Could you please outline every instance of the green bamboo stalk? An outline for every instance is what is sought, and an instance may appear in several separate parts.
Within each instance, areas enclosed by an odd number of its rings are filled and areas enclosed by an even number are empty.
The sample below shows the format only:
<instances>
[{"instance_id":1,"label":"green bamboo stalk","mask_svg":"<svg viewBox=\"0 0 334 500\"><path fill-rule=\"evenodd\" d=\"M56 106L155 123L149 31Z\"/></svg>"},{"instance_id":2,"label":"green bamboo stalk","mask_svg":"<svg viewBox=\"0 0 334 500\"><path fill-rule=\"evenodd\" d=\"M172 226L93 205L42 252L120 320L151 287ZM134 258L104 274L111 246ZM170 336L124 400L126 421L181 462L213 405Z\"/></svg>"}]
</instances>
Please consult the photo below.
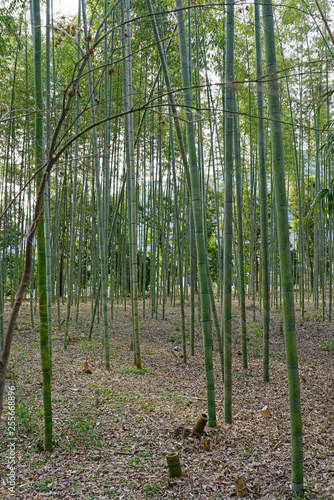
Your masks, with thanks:
<instances>
[{"instance_id":1,"label":"green bamboo stalk","mask_svg":"<svg viewBox=\"0 0 334 500\"><path fill-rule=\"evenodd\" d=\"M45 250L44 217L42 214L38 223L37 230L38 266L38 282L39 304L40 328L40 341L43 382L44 429L44 444L45 450L50 451L52 448L52 418L51 395L51 363L48 333L48 317L46 287L46 265ZM43 101L42 78L42 56L40 4L38 0L32 0L33 4L33 19L31 19L33 28L34 50L34 71L35 93L35 104L36 108L35 119L35 156L36 170L43 164ZM37 176L41 183L42 177L42 171Z\"/></svg>"},{"instance_id":2,"label":"green bamboo stalk","mask_svg":"<svg viewBox=\"0 0 334 500\"><path fill-rule=\"evenodd\" d=\"M50 212L50 186L48 181L46 185L45 196L44 200L45 206L45 230L46 264L47 310L48 332L48 339L50 355L51 371L52 374L52 290L51 245ZM48 154L48 150L50 146L51 136L51 90L50 73L51 75L50 60L50 0L47 0L46 5L46 148L43 160L45 162L45 158Z\"/></svg>"},{"instance_id":3,"label":"green bamboo stalk","mask_svg":"<svg viewBox=\"0 0 334 500\"><path fill-rule=\"evenodd\" d=\"M126 176L124 175L120 191L115 207L108 240L108 245L107 249L109 254L109 252L112 242L112 240L115 234L117 227L116 228L117 219L119 212L120 205L123 200L126 181ZM98 298L100 294L102 280L100 278L98 285L95 303L93 310L89 334L89 340L91 340L93 331L94 321L98 305Z\"/></svg>"},{"instance_id":4,"label":"green bamboo stalk","mask_svg":"<svg viewBox=\"0 0 334 500\"><path fill-rule=\"evenodd\" d=\"M74 265L75 259L76 225L77 196L78 190L78 167L79 145L79 138L77 138L75 142L74 176L72 193L72 207L70 241L70 270L68 280L68 285L67 308L65 324L65 339L68 335L68 331L71 309L73 298ZM76 95L76 113L78 117L75 122L75 134L79 134L79 127L80 99L78 95ZM79 2L78 23L80 26L81 12L81 5ZM81 56L80 49L78 46L77 58L79 61ZM80 46L80 29L79 31L78 43ZM78 88L80 93L79 83L77 88Z\"/></svg>"},{"instance_id":5,"label":"green bamboo stalk","mask_svg":"<svg viewBox=\"0 0 334 500\"><path fill-rule=\"evenodd\" d=\"M103 341L105 352L105 365L106 369L110 369L109 337L108 330L108 313L107 306L108 302L107 291L108 285L106 271L106 261L107 257L106 252L106 228L104 224L103 211L103 207L102 192L100 182L100 170L99 161L97 153L97 132L95 126L92 131L93 140L94 162L94 168L97 191L98 228L98 246L100 257L101 286L102 290L103 333ZM85 42L86 52L89 53L88 38L88 32L86 15L85 0L82 0L82 12L85 36ZM90 97L92 124L95 124L96 120L96 110L93 92L91 90ZM89 89L93 88L92 84L91 61L89 56L87 62Z\"/></svg>"},{"instance_id":6,"label":"green bamboo stalk","mask_svg":"<svg viewBox=\"0 0 334 500\"><path fill-rule=\"evenodd\" d=\"M233 168L233 122L234 100L233 82L234 76L234 0L228 0L226 8L226 66L225 113L224 126L225 148L224 183L225 183L224 206L224 272L223 277L224 283L223 306L224 342L224 418L226 423L232 422L232 360L231 331L232 312L231 301L232 267L232 207L233 197L232 190Z\"/></svg>"},{"instance_id":7,"label":"green bamboo stalk","mask_svg":"<svg viewBox=\"0 0 334 500\"><path fill-rule=\"evenodd\" d=\"M296 171L296 175L298 198L298 217L299 221L298 244L298 250L300 253L300 258L298 259L299 269L300 304L302 311L302 315L304 315L304 274L303 270L304 258L304 219L302 215L302 206L301 183L298 157L297 138L296 139L295 125L293 115L292 103L288 73L285 73L290 115L290 119L292 127L294 158ZM280 42L280 47L283 64L285 67L285 60L282 41L278 30L277 29ZM302 111L302 107L300 102L301 113Z\"/></svg>"},{"instance_id":8,"label":"green bamboo stalk","mask_svg":"<svg viewBox=\"0 0 334 500\"><path fill-rule=\"evenodd\" d=\"M303 449L298 362L295 323L294 300L290 250L288 210L286 196L283 153L283 146L278 82L277 73L275 38L272 1L268 0L262 7L267 73L271 139L273 162L274 185L275 191L278 235L283 299L283 311L286 352L290 408L291 441L292 457L292 490L298 495L303 495Z\"/></svg>"},{"instance_id":9,"label":"green bamboo stalk","mask_svg":"<svg viewBox=\"0 0 334 500\"><path fill-rule=\"evenodd\" d=\"M234 92L233 106L235 113L233 127L234 148L235 156L236 184L237 206L237 225L238 229L237 233L238 243L239 277L239 291L241 315L242 341L242 350L243 368L247 370L247 334L246 315L245 298L244 275L244 255L243 248L244 244L243 237L243 230L242 219L243 215L242 198L241 172L240 149L238 127L238 119L236 103L236 97Z\"/></svg>"},{"instance_id":10,"label":"green bamboo stalk","mask_svg":"<svg viewBox=\"0 0 334 500\"><path fill-rule=\"evenodd\" d=\"M263 92L262 75L263 77L262 66L261 39L260 12L259 9L259 0L255 0L254 4L255 12L255 31L256 53L257 89L258 138L258 143L260 179L260 200L261 254L262 284L263 310L263 377L264 381L269 381L269 335L270 313L270 288L269 265L269 247L268 224L268 205L265 144Z\"/></svg>"},{"instance_id":11,"label":"green bamboo stalk","mask_svg":"<svg viewBox=\"0 0 334 500\"><path fill-rule=\"evenodd\" d=\"M83 246L84 230L84 224L86 209L87 200L88 182L88 168L84 172L84 176L82 182L83 187L81 195L80 205L81 209L80 225L79 232L78 258L77 276L76 293L76 312L75 323L78 323L79 316L80 300L83 280L82 269Z\"/></svg>"},{"instance_id":12,"label":"green bamboo stalk","mask_svg":"<svg viewBox=\"0 0 334 500\"><path fill-rule=\"evenodd\" d=\"M328 259L329 287L329 298L328 317L328 321L332 322L332 313L333 291L333 251L332 247L333 243L333 226L332 211L329 206L328 215ZM327 95L329 92L329 64L327 60L327 46L326 49L326 89ZM328 176L329 182L332 178L332 166L330 152L328 155ZM327 124L329 127L330 121L330 104L328 99L327 104ZM328 137L328 142L330 139ZM333 200L330 201L333 203ZM333 193L331 196L333 197Z\"/></svg>"},{"instance_id":13,"label":"green bamboo stalk","mask_svg":"<svg viewBox=\"0 0 334 500\"><path fill-rule=\"evenodd\" d=\"M190 235L190 300L191 308L190 339L190 353L193 357L195 353L195 261L196 257L195 252L195 236L194 225L193 212L194 211L190 210L190 221L189 225Z\"/></svg>"},{"instance_id":14,"label":"green bamboo stalk","mask_svg":"<svg viewBox=\"0 0 334 500\"><path fill-rule=\"evenodd\" d=\"M10 186L13 184L8 182L10 177L9 172L9 166L10 152L13 148L12 144L14 140L13 133L15 133L14 126L13 112L14 108L16 84L18 59L21 43L19 39L15 57L11 89L10 116L8 127L5 162L4 181L4 188L0 191L4 193L3 195L2 202L3 206L7 206L9 198L8 193L8 185ZM12 265L5 264L11 260L11 253L8 255L8 248L10 247L10 243L8 243L8 232L4 231L2 246L1 272L0 289L1 298L0 299L0 334L2 347L4 340L4 325L3 321L4 315L5 292L7 284L7 277L9 274L9 278L11 281L12 271ZM10 220L7 213L4 218L3 225L4 228L10 225ZM10 286L11 294L11 303L13 306L14 292L14 287Z\"/></svg>"},{"instance_id":15,"label":"green bamboo stalk","mask_svg":"<svg viewBox=\"0 0 334 500\"><path fill-rule=\"evenodd\" d=\"M178 272L180 292L181 323L182 336L183 354L183 360L186 364L186 348L185 325L184 303L183 284L183 271L182 260L181 247L180 226L178 222L176 222L176 238L178 257ZM171 111L170 107L170 117L169 121L170 141L173 178L174 200L174 212L176 221L178 221L179 210L178 207L178 194L176 173L175 162L175 157L174 138L172 124Z\"/></svg>"},{"instance_id":16,"label":"green bamboo stalk","mask_svg":"<svg viewBox=\"0 0 334 500\"><path fill-rule=\"evenodd\" d=\"M320 265L321 239L319 235L320 230L319 227L319 221L321 225L321 210L320 213L320 222L317 211L315 214L314 221L314 265L313 269L314 273L313 280L313 290L315 307L319 309L319 283ZM320 147L319 138L319 110L316 109L315 100L314 82L313 77L312 64L310 64L310 74L311 90L313 105L313 113L315 132L316 147L315 154L315 191L314 196L320 189L320 174L319 151ZM311 62L309 43L307 35L306 39L307 43L307 51L309 63Z\"/></svg>"},{"instance_id":17,"label":"green bamboo stalk","mask_svg":"<svg viewBox=\"0 0 334 500\"><path fill-rule=\"evenodd\" d=\"M129 165L130 182L131 218L130 223L131 236L130 240L131 244L131 266L132 288L132 309L133 331L136 364L137 368L141 368L141 361L139 335L138 318L138 287L137 264L137 211L136 182L134 156L134 137L133 114L132 112L125 117L128 122L128 136L126 139L128 145ZM131 17L130 4L130 0L126 0L126 14L125 18L127 23L126 33L127 49L126 80L127 86L126 95L124 95L124 107L131 110L133 106L132 62L131 49L131 38L130 21Z\"/></svg>"}]
</instances>

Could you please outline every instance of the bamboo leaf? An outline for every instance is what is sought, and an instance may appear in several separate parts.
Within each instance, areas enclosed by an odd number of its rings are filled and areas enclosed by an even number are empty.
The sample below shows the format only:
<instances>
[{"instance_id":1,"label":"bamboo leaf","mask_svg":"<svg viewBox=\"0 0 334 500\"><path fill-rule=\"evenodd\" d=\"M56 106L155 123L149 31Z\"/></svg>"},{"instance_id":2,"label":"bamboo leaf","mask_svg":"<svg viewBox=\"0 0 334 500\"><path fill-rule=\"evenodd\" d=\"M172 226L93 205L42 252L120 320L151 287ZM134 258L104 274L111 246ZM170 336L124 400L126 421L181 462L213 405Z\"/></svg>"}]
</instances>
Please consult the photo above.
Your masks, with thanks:
<instances>
[{"instance_id":1,"label":"bamboo leaf","mask_svg":"<svg viewBox=\"0 0 334 500\"><path fill-rule=\"evenodd\" d=\"M311 215L315 209L319 204L324 197L329 194L329 188L322 188L317 194L305 218L307 220Z\"/></svg>"}]
</instances>

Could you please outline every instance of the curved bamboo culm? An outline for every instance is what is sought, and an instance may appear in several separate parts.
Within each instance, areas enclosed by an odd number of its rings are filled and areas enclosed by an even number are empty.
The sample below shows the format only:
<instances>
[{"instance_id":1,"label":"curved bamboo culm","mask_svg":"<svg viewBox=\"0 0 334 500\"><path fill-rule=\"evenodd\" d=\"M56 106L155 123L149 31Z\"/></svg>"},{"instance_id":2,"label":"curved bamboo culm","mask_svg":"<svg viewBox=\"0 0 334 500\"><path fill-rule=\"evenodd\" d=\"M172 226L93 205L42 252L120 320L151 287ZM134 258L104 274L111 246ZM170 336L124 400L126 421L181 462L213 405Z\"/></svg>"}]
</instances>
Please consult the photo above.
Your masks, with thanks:
<instances>
[{"instance_id":1,"label":"curved bamboo culm","mask_svg":"<svg viewBox=\"0 0 334 500\"><path fill-rule=\"evenodd\" d=\"M303 449L299 375L295 323L293 281L290 250L288 210L286 196L284 168L282 132L276 58L275 38L272 1L268 0L262 7L268 88L271 139L273 163L274 187L275 191L278 235L283 301L284 334L285 338L290 410L291 439L292 457L292 490L298 495L303 495Z\"/></svg>"},{"instance_id":2,"label":"curved bamboo culm","mask_svg":"<svg viewBox=\"0 0 334 500\"><path fill-rule=\"evenodd\" d=\"M224 177L225 192L224 197L224 265L223 282L224 286L223 299L224 350L224 415L225 423L232 423L232 361L231 328L232 315L231 304L232 262L232 204L233 200L232 191L233 167L233 130L234 92L233 88L234 70L234 0L228 0L226 10L226 61L225 120L224 134L225 138L225 154Z\"/></svg>"},{"instance_id":3,"label":"curved bamboo culm","mask_svg":"<svg viewBox=\"0 0 334 500\"><path fill-rule=\"evenodd\" d=\"M212 334L210 306L208 276L206 265L206 253L202 217L202 210L199 175L196 150L192 108L192 93L189 78L189 71L186 34L185 29L183 5L183 0L176 0L175 4L176 8L179 42L181 72L185 109L187 141L188 146L191 186L192 204L194 216L195 235L200 293L201 313L201 318L203 334L205 368L206 374L207 399L209 423L209 427L216 426L216 417L215 398L212 353Z\"/></svg>"},{"instance_id":4,"label":"curved bamboo culm","mask_svg":"<svg viewBox=\"0 0 334 500\"><path fill-rule=\"evenodd\" d=\"M169 92L168 96L171 116L173 116L179 145L183 161L184 168L189 190L191 189L189 182L189 168L182 136L181 128L177 111L173 95L171 92L171 86L166 57L166 51L163 44L162 44L152 5L151 0L147 0L148 9L151 15L151 21L152 27L156 41L161 64L167 89ZM180 230L179 224L176 225L177 235L177 245L179 268L178 276L179 276L180 295L181 317L182 332L183 354L183 360L186 364L185 322L184 309L183 273L182 270L182 266ZM173 168L173 176L175 204L175 211L177 215L178 213L176 179L174 172L175 163L174 140L171 140ZM170 130L171 138L173 132L170 124Z\"/></svg>"},{"instance_id":5,"label":"curved bamboo culm","mask_svg":"<svg viewBox=\"0 0 334 500\"><path fill-rule=\"evenodd\" d=\"M265 143L263 96L261 38L260 14L259 7L259 0L255 0L254 9L255 7L255 32L256 54L257 82L257 103L258 125L258 141L260 180L260 216L261 238L261 257L262 279L263 315L263 377L264 381L269 381L269 334L270 312L270 290L269 267L269 255L268 216L268 202L267 187L266 166Z\"/></svg>"},{"instance_id":6,"label":"curved bamboo culm","mask_svg":"<svg viewBox=\"0 0 334 500\"><path fill-rule=\"evenodd\" d=\"M184 143L178 114L174 97L172 90L169 74L166 57L166 51L161 43L160 37L157 25L155 18L151 0L147 0L148 9L151 15L151 21L154 34L155 38L157 42L157 47L168 93L168 101L172 111L174 120L174 124L175 128L183 164L185 170L185 174L189 191L191 191L191 184L188 160Z\"/></svg>"},{"instance_id":7,"label":"curved bamboo culm","mask_svg":"<svg viewBox=\"0 0 334 500\"><path fill-rule=\"evenodd\" d=\"M40 343L43 380L44 431L44 446L47 451L52 450L52 418L51 395L51 363L49 346L48 327L47 314L48 316L47 303L46 276L45 242L44 229L44 217L42 213L37 228L38 270L38 284L39 306L40 328ZM42 77L42 56L40 5L39 0L33 0L33 17L32 21L33 31L34 67L35 101L36 110L35 119L35 165L37 170L43 163L43 100ZM41 182L43 176L42 171L38 174L37 179Z\"/></svg>"}]
</instances>

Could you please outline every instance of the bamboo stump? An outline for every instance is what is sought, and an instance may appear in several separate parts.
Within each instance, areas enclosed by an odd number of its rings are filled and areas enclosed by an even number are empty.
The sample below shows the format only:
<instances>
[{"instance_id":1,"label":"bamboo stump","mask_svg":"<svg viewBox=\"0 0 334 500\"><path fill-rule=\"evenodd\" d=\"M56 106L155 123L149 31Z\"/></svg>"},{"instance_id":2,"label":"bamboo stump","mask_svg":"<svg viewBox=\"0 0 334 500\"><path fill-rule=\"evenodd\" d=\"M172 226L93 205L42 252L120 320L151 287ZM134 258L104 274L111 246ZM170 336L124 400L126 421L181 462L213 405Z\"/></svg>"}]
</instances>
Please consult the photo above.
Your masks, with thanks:
<instances>
[{"instance_id":1,"label":"bamboo stump","mask_svg":"<svg viewBox=\"0 0 334 500\"><path fill-rule=\"evenodd\" d=\"M268 406L264 406L262 409L262 416L267 418L271 416L270 410Z\"/></svg>"},{"instance_id":2,"label":"bamboo stump","mask_svg":"<svg viewBox=\"0 0 334 500\"><path fill-rule=\"evenodd\" d=\"M248 496L249 493L244 479L241 477L235 481L235 483L238 497L244 497Z\"/></svg>"},{"instance_id":3,"label":"bamboo stump","mask_svg":"<svg viewBox=\"0 0 334 500\"><path fill-rule=\"evenodd\" d=\"M201 444L200 447L201 451L205 452L209 452L210 450L211 439L206 437L202 436L201 440Z\"/></svg>"},{"instance_id":4,"label":"bamboo stump","mask_svg":"<svg viewBox=\"0 0 334 500\"><path fill-rule=\"evenodd\" d=\"M206 425L208 421L208 417L206 414L202 413L198 419L194 427L193 431L198 434L202 434Z\"/></svg>"},{"instance_id":5,"label":"bamboo stump","mask_svg":"<svg viewBox=\"0 0 334 500\"><path fill-rule=\"evenodd\" d=\"M168 467L169 473L170 478L179 477L183 476L182 475L181 467L179 457L177 453L175 452L171 452L166 454L167 463Z\"/></svg>"}]
</instances>

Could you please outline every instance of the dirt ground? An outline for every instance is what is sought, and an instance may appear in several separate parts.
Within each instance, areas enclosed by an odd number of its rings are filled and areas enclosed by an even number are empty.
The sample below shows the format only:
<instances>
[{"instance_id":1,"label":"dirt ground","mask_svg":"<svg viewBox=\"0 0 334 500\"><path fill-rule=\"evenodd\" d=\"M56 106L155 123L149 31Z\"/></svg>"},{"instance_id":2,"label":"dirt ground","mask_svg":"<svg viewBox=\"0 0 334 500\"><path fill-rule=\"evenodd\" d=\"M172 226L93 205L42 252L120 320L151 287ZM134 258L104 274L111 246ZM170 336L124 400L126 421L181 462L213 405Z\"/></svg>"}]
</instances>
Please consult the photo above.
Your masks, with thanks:
<instances>
[{"instance_id":1,"label":"dirt ground","mask_svg":"<svg viewBox=\"0 0 334 500\"><path fill-rule=\"evenodd\" d=\"M104 351L101 340L102 323L94 327L92 342L87 340L91 311L91 304L83 304L77 325L72 318L69 334L71 342L67 350L63 350L64 324L59 328L54 320L52 398L54 429L54 448L50 454L43 451L42 375L40 361L38 328L31 325L28 305L24 305L18 321L8 372L8 386L15 387L16 443L16 482L14 495L8 490L8 463L9 443L7 406L1 424L1 474L0 497L4 499L122 499L222 499L237 498L236 479L243 477L250 499L291 499L290 438L284 340L279 327L279 314L273 309L270 330L270 383L262 382L262 332L261 315L257 309L254 323L251 307L247 308L249 370L243 371L241 355L239 309L235 302L233 317L233 425L224 424L223 411L224 394L217 347L214 342L215 393L217 416L217 428L207 428L205 437L210 438L210 451L200 451L201 438L190 433L199 415L206 411L206 397L201 324L196 320L196 349L194 358L189 355L185 365L175 346L181 347L181 324L179 304L167 304L166 321L161 319L161 304L156 318L151 317L147 299L145 320L142 313L142 302L139 309L142 367L140 372L133 367L133 352L130 348L131 332L130 303L114 305L114 319L109 323L111 371L104 369ZM304 321L297 306L297 331L299 354L304 445L305 499L334 499L334 392L333 387L334 323L322 322L321 312L307 304ZM170 450L178 451L183 474L181 478L169 479L165 455ZM262 417L262 407L269 406L271 417ZM188 302L186 308L188 332L190 324L190 307ZM83 373L84 362L88 362L90 373ZM61 319L65 318L66 305L61 308Z\"/></svg>"}]
</instances>

